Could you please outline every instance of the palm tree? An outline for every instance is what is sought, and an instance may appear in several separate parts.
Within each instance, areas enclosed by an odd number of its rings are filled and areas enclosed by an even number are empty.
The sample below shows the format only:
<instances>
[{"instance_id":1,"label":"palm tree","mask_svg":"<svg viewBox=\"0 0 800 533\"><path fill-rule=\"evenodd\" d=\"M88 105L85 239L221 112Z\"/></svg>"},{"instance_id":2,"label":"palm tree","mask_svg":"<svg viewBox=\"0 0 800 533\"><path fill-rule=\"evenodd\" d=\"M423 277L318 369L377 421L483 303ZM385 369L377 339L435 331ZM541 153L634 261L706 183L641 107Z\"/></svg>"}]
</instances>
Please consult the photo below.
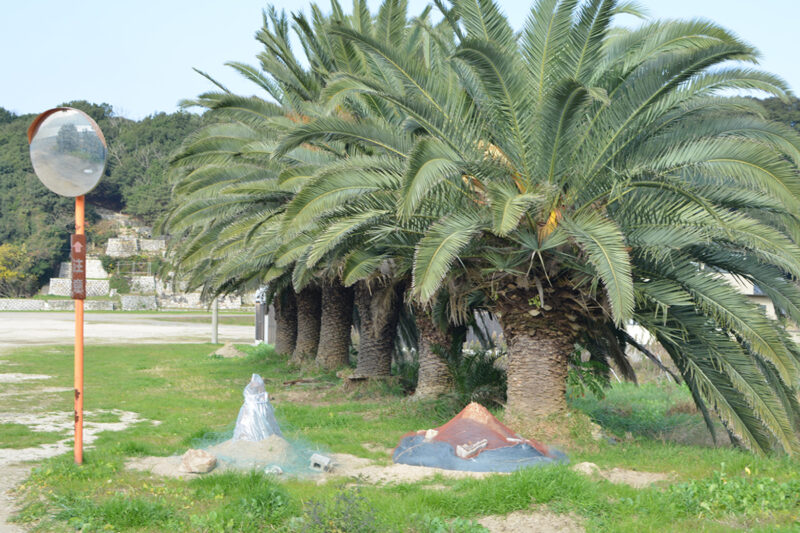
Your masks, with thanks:
<instances>
[{"instance_id":1,"label":"palm tree","mask_svg":"<svg viewBox=\"0 0 800 533\"><path fill-rule=\"evenodd\" d=\"M453 34L446 22L432 26L426 9L419 17L407 21L405 2L388 0L382 5L375 25L334 20L325 32L349 46L360 68L328 72L323 97L328 99L327 108L337 112L300 125L283 139L276 156L301 146L316 146L323 150L326 143L337 142L360 147L359 156L346 159L306 183L288 206L285 220L287 232L301 232L313 236L306 266L313 267L319 262L341 264L344 283L355 287L355 298L361 321L361 338L355 377L384 377L390 374L395 329L401 316L400 308L410 282L414 248L430 217L442 216L443 211L436 202L427 204L422 215L399 222L396 211L405 164L414 142L409 113L396 105L350 91L346 76L357 75L377 84L394 83L394 75L365 53L352 46L345 36L331 34L333 29L364 32L381 45L402 51L408 59L420 65L433 76L445 77L453 87L458 87L458 79L447 65L447 56L453 45ZM447 318L433 322L430 307L414 305L414 314L419 332L420 376L416 396L435 396L450 389L449 369L440 353L450 347L450 322ZM354 14L360 10L356 2Z\"/></svg>"},{"instance_id":2,"label":"palm tree","mask_svg":"<svg viewBox=\"0 0 800 533\"><path fill-rule=\"evenodd\" d=\"M336 172L325 165L356 155L345 144L334 141L299 147L270 160L276 136L297 121L302 123L330 113L318 105L321 92L333 71L368 71L364 56L343 39L332 38L325 33L332 20L358 30L370 28L394 40L404 36L406 22L405 3L388 0L374 21L363 0L355 0L353 15L345 16L337 2L332 2L333 14L326 18L316 6L312 6L312 21L301 15L293 15L294 29L300 39L310 68L303 68L289 45L289 23L285 15L269 9L257 38L266 46L258 68L236 62L229 64L279 103L275 106L258 97L240 98L209 77L221 91L208 93L184 104L202 106L222 122L192 136L172 164L178 176L176 207L163 225L173 232L184 232L173 256L195 286L203 285L211 292L231 291L249 283L272 283L279 325L277 350L291 352L295 363L316 356L317 363L332 368L348 360L353 290L342 286L338 273L354 255L330 254L305 266L312 238L322 230L317 223L288 226L283 220L286 206L304 182L312 178L335 181ZM393 297L399 284L384 276L374 276L367 290L388 307L361 304L362 323L375 324L362 330L361 370L364 375L388 374L401 298ZM334 117L371 113L381 114L386 110L368 107L332 113ZM223 174L225 178L212 186L202 181L204 173ZM268 211L263 210L265 202L272 202ZM368 362L377 356L379 365ZM224 231L225 243L218 240Z\"/></svg>"},{"instance_id":3,"label":"palm tree","mask_svg":"<svg viewBox=\"0 0 800 533\"><path fill-rule=\"evenodd\" d=\"M460 83L455 91L447 77L431 76L400 50L380 42L368 33L340 26L333 34L347 38L374 61L391 83L379 83L369 77L341 73L332 84L337 98L352 93L386 102L407 114L406 131L414 131L414 146L405 154L401 197L395 209L400 223L423 218L433 198L443 213L429 220L414 250L412 295L421 303L432 302L446 287L455 307L476 289L484 293L501 322L509 349L508 415L528 419L564 412L567 361L578 339L598 357L630 369L625 359L625 344L636 344L623 329L631 319L646 327L668 351L710 424L707 405L753 450L765 451L775 442L791 453L798 451L797 420L798 349L781 327L720 279L720 269L756 283L792 319L800 322L800 291L786 276L800 277L798 231L800 139L791 129L764 120L757 102L719 95L724 90L756 89L783 96L786 84L774 76L725 62L756 60L756 50L716 25L701 21L648 22L633 31L612 27L612 16L631 8L615 0L541 0L536 2L521 34L515 34L497 5L489 0L453 0L450 7L439 4L458 41L447 63ZM299 136L345 137L323 123L298 126Z\"/></svg>"}]
</instances>

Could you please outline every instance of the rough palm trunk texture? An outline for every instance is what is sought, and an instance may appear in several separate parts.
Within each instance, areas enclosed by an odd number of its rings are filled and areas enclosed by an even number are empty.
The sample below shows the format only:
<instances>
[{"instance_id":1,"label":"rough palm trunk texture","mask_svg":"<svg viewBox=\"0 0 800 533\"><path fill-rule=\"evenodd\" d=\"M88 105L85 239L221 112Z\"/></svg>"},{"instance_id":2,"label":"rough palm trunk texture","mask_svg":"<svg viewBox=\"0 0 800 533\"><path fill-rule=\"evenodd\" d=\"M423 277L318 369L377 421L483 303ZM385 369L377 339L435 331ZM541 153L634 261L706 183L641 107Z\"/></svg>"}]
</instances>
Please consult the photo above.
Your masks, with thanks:
<instances>
[{"instance_id":1,"label":"rough palm trunk texture","mask_svg":"<svg viewBox=\"0 0 800 533\"><path fill-rule=\"evenodd\" d=\"M276 332L275 351L277 354L288 355L292 354L295 348L297 335L297 313L295 295L293 290L290 287L281 294L276 295L274 302L274 306L276 317Z\"/></svg>"},{"instance_id":2,"label":"rough palm trunk texture","mask_svg":"<svg viewBox=\"0 0 800 533\"><path fill-rule=\"evenodd\" d=\"M565 392L569 357L573 350L575 338L574 317L561 306L552 303L552 310L546 311L533 307L528 303L531 296L521 291L499 305L499 318L508 348L509 361L508 365L507 414L522 420L537 418L563 412L567 409ZM535 317L530 313L538 313Z\"/></svg>"},{"instance_id":3,"label":"rough palm trunk texture","mask_svg":"<svg viewBox=\"0 0 800 533\"><path fill-rule=\"evenodd\" d=\"M349 364L349 351L354 301L353 288L345 287L339 282L334 282L329 284L325 284L322 289L322 314L320 332L320 340L316 356L316 362L324 368L332 369Z\"/></svg>"},{"instance_id":4,"label":"rough palm trunk texture","mask_svg":"<svg viewBox=\"0 0 800 533\"><path fill-rule=\"evenodd\" d=\"M423 309L419 306L415 306L416 323L419 334L419 344L418 348L419 360L419 370L417 386L414 395L414 399L432 398L448 392L452 387L452 377L448 365L440 354L444 354L450 347L452 339L448 332L442 330L436 325L428 311Z\"/></svg>"},{"instance_id":5,"label":"rough palm trunk texture","mask_svg":"<svg viewBox=\"0 0 800 533\"><path fill-rule=\"evenodd\" d=\"M381 286L377 285L370 290L364 282L358 282L355 287L355 301L358 309L360 322L360 337L357 367L354 372L353 378L377 378L390 376L392 355L394 350L394 344L402 299L402 289L397 286Z\"/></svg>"},{"instance_id":6,"label":"rough palm trunk texture","mask_svg":"<svg viewBox=\"0 0 800 533\"><path fill-rule=\"evenodd\" d=\"M307 286L297 294L297 339L295 349L289 362L297 364L314 358L317 352L320 335L321 307L321 292L318 286Z\"/></svg>"}]
</instances>

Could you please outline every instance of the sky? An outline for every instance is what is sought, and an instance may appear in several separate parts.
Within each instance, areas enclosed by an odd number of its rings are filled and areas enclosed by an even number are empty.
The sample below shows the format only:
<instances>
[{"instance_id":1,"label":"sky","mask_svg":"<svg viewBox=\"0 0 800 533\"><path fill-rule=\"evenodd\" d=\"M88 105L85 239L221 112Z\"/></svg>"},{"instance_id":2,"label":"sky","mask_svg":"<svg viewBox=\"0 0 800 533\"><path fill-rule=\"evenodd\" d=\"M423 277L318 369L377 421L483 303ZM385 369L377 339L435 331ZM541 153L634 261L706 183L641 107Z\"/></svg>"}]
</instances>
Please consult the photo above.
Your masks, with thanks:
<instances>
[{"instance_id":1,"label":"sky","mask_svg":"<svg viewBox=\"0 0 800 533\"><path fill-rule=\"evenodd\" d=\"M262 24L262 11L269 3L263 0L111 0L81 0L70 2L51 0L10 1L3 9L3 28L0 32L0 106L16 113L37 113L71 100L80 99L113 105L116 115L137 119L159 112L175 112L180 100L193 97L212 88L208 81L193 71L193 67L208 72L235 93L253 94L253 86L223 64L228 60L256 64L256 55L263 49L253 36ZM800 70L798 66L795 37L800 27L800 0L638 0L651 16L658 18L705 18L715 21L757 47L762 53L760 68L782 76L795 91L800 91ZM531 0L500 1L515 29L520 29L530 8ZM309 0L272 0L278 9L308 11ZM428 0L409 0L411 13L418 13ZM369 0L370 8L376 10L380 0ZM327 6L327 0L320 0L320 6ZM350 5L349 0L340 0L343 5Z\"/></svg>"}]
</instances>

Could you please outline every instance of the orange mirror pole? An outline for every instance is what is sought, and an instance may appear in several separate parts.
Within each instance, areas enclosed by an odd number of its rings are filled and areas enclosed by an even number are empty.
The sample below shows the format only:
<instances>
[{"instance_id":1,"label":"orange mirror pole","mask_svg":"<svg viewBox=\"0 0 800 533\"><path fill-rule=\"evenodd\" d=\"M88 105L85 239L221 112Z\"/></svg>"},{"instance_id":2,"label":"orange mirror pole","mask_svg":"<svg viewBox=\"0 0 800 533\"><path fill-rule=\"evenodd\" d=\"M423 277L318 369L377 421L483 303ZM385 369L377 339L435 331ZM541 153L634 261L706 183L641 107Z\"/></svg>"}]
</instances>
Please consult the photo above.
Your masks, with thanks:
<instances>
[{"instance_id":1,"label":"orange mirror pole","mask_svg":"<svg viewBox=\"0 0 800 533\"><path fill-rule=\"evenodd\" d=\"M84 301L80 299L74 299L75 319L74 375L75 400L74 405L75 434L74 441L74 459L76 464L82 464L83 458L83 430L84 368ZM76 197L75 206L75 235L84 235L84 219L85 197L81 195Z\"/></svg>"}]
</instances>

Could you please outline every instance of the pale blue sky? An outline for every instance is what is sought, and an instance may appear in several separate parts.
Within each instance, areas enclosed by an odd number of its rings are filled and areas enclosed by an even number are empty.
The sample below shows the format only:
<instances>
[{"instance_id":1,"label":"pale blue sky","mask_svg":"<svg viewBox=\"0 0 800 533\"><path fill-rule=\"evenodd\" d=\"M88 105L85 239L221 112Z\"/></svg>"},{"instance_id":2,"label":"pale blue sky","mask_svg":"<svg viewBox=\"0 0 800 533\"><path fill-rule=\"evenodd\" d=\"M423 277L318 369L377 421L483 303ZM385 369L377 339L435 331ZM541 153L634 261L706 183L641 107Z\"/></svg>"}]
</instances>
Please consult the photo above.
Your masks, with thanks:
<instances>
[{"instance_id":1,"label":"pale blue sky","mask_svg":"<svg viewBox=\"0 0 800 533\"><path fill-rule=\"evenodd\" d=\"M235 92L250 94L253 86L222 65L230 60L254 63L261 46L252 37L261 24L261 12L268 2L261 0L140 0L136 2L116 0L81 0L70 2L51 0L10 1L4 6L0 45L0 106L18 113L36 113L70 100L79 99L112 104L119 115L140 118L159 111L174 112L180 99L193 97L209 88L211 84L192 71L192 66L206 71L224 82ZM708 18L728 28L762 51L762 68L782 76L794 90L800 91L800 69L798 65L796 36L800 27L800 0L639 0L652 16L660 18ZM520 29L531 3L527 0L501 2L515 28ZM308 1L278 0L273 4L286 10L307 9ZM427 0L410 0L412 13L418 13ZM370 5L375 8L380 0L371 0Z\"/></svg>"}]
</instances>

